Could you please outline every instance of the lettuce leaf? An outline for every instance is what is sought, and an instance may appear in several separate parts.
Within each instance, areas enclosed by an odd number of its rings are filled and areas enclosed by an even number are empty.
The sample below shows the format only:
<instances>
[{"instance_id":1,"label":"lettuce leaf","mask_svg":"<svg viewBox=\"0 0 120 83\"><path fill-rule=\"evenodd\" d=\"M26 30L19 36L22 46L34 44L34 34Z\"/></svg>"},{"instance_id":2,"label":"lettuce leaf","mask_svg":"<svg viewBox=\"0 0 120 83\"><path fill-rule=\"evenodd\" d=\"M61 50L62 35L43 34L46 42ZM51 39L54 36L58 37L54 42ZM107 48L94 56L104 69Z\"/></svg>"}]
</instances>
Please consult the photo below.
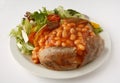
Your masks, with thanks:
<instances>
[{"instance_id":1,"label":"lettuce leaf","mask_svg":"<svg viewBox=\"0 0 120 83\"><path fill-rule=\"evenodd\" d=\"M33 54L32 53L33 48L34 50L34 46L28 42L26 42L25 43L24 38L22 34L23 26L20 25L18 26L14 29L11 30L10 35L10 36L15 38L16 39L17 47L20 49L21 53L29 55Z\"/></svg>"},{"instance_id":2,"label":"lettuce leaf","mask_svg":"<svg viewBox=\"0 0 120 83\"><path fill-rule=\"evenodd\" d=\"M98 34L104 30L100 27L99 28L95 28L93 29L96 35L97 34Z\"/></svg>"},{"instance_id":3,"label":"lettuce leaf","mask_svg":"<svg viewBox=\"0 0 120 83\"><path fill-rule=\"evenodd\" d=\"M77 11L72 9L69 9L65 10L62 6L58 6L60 7L54 9L54 13L57 14L62 18L68 18L75 17L85 19L87 18L82 14Z\"/></svg>"}]
</instances>

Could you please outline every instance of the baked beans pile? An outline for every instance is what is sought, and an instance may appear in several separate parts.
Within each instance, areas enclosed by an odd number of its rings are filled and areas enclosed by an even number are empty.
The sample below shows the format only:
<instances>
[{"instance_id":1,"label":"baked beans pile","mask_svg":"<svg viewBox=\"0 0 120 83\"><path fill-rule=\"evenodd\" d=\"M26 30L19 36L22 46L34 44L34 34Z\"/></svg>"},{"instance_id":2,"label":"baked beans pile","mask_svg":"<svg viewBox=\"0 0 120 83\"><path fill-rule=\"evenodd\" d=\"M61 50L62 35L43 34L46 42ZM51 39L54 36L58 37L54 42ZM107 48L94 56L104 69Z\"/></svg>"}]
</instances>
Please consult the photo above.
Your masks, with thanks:
<instances>
[{"instance_id":1,"label":"baked beans pile","mask_svg":"<svg viewBox=\"0 0 120 83\"><path fill-rule=\"evenodd\" d=\"M78 22L69 22L69 19L63 19L61 23L60 21L60 26L51 31L47 30L42 33L42 35L40 35L36 45L32 53L32 58L33 62L37 64L38 63L40 62L38 58L38 55L39 51L40 51L46 48L53 47L72 47L76 48L76 51L77 55L82 56L80 55L84 55L83 54L86 49L86 40L85 42L87 36L91 37L95 36L95 33L94 33L89 25L89 23L82 23L80 19Z\"/></svg>"}]
</instances>

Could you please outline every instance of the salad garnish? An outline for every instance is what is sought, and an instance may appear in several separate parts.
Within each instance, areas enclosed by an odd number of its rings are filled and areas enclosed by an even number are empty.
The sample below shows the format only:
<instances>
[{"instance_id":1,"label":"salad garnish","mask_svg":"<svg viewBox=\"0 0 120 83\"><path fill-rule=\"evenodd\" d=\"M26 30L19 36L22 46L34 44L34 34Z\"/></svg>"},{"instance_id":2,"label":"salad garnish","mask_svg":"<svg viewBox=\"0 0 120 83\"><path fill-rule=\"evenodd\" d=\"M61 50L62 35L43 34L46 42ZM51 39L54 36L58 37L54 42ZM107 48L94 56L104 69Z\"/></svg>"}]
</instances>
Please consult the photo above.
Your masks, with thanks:
<instances>
[{"instance_id":1,"label":"salad garnish","mask_svg":"<svg viewBox=\"0 0 120 83\"><path fill-rule=\"evenodd\" d=\"M20 24L15 28L11 30L10 35L10 36L15 38L16 40L17 45L20 51L24 54L31 55L35 45L35 42L39 36L40 31L43 29L49 29L51 30L58 27L61 20L61 19L66 18L79 18L89 20L87 16L86 18L86 15L82 14L77 11L72 9L68 9L66 10L61 6L58 7L53 10L47 10L44 6L41 10L33 12L34 13L28 12L26 12L26 13ZM96 23L92 22L90 22L93 27L95 33L98 34L104 30ZM50 26L51 25L53 26Z\"/></svg>"}]
</instances>

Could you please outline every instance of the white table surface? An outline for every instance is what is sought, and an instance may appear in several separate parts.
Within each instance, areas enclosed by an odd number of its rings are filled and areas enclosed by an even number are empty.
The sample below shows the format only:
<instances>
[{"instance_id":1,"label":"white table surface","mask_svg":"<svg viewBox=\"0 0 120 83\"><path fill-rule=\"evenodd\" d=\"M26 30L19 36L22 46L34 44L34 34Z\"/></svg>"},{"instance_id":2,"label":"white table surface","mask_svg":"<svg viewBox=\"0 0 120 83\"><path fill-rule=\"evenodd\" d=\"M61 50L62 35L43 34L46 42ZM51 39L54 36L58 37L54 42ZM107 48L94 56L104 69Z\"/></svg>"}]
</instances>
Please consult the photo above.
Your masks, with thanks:
<instances>
[{"instance_id":1,"label":"white table surface","mask_svg":"<svg viewBox=\"0 0 120 83\"><path fill-rule=\"evenodd\" d=\"M0 45L0 83L120 83L120 36L120 10L120 0L0 0ZM88 15L93 18L97 20L103 27L106 31L108 31L111 37L112 43L112 52L109 58L100 68L95 71L81 77L75 78L74 79L60 80L49 79L37 77L28 72L22 68L19 64L15 62L10 51L9 44L9 33L11 29L15 27L19 22L20 24L21 19L27 10L28 11L32 11L40 9L42 6L46 6L48 9L52 9L60 5L61 5L65 7L66 8L72 8L77 10Z\"/></svg>"}]
</instances>

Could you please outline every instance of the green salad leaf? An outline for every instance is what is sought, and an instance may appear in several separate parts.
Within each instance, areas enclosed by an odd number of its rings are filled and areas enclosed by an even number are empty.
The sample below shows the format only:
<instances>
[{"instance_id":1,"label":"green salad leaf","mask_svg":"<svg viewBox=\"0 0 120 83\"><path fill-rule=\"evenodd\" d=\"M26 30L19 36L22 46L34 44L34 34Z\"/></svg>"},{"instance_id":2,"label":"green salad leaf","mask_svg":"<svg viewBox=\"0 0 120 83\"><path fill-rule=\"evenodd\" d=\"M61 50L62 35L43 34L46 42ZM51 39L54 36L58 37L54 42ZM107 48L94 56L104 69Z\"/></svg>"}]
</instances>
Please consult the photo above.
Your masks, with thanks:
<instances>
[{"instance_id":1,"label":"green salad leaf","mask_svg":"<svg viewBox=\"0 0 120 83\"><path fill-rule=\"evenodd\" d=\"M71 9L66 10L70 13L69 14L73 15L72 16L76 14L80 14L80 13L72 9Z\"/></svg>"},{"instance_id":2,"label":"green salad leaf","mask_svg":"<svg viewBox=\"0 0 120 83\"><path fill-rule=\"evenodd\" d=\"M54 13L57 14L62 18L68 18L75 17L85 19L87 19L84 15L72 9L68 9L66 10L61 6L58 7L54 9Z\"/></svg>"},{"instance_id":3,"label":"green salad leaf","mask_svg":"<svg viewBox=\"0 0 120 83\"><path fill-rule=\"evenodd\" d=\"M21 52L21 53L25 54L29 55L27 54L31 55L32 53L32 51L34 47L33 45L27 42L25 43L23 35L22 36L23 25L18 25L16 28L11 30L10 35L10 36L15 38L16 40L17 45ZM29 28L28 26L27 28ZM27 33L26 32L26 34L27 34Z\"/></svg>"},{"instance_id":4,"label":"green salad leaf","mask_svg":"<svg viewBox=\"0 0 120 83\"><path fill-rule=\"evenodd\" d=\"M95 28L93 29L96 35L97 34L98 34L104 30L100 27L99 28Z\"/></svg>"},{"instance_id":5,"label":"green salad leaf","mask_svg":"<svg viewBox=\"0 0 120 83\"><path fill-rule=\"evenodd\" d=\"M43 13L41 10L40 12L36 11L32 14L31 13L31 17L30 15L31 19L35 19L33 20L35 21L37 26L36 25L35 31L38 31L41 27L47 23L47 16L46 18L47 14L47 13L45 9L44 9Z\"/></svg>"},{"instance_id":6,"label":"green salad leaf","mask_svg":"<svg viewBox=\"0 0 120 83\"><path fill-rule=\"evenodd\" d=\"M30 33L32 26L32 25L28 19L26 18L25 17L23 25L23 29L28 35Z\"/></svg>"}]
</instances>

